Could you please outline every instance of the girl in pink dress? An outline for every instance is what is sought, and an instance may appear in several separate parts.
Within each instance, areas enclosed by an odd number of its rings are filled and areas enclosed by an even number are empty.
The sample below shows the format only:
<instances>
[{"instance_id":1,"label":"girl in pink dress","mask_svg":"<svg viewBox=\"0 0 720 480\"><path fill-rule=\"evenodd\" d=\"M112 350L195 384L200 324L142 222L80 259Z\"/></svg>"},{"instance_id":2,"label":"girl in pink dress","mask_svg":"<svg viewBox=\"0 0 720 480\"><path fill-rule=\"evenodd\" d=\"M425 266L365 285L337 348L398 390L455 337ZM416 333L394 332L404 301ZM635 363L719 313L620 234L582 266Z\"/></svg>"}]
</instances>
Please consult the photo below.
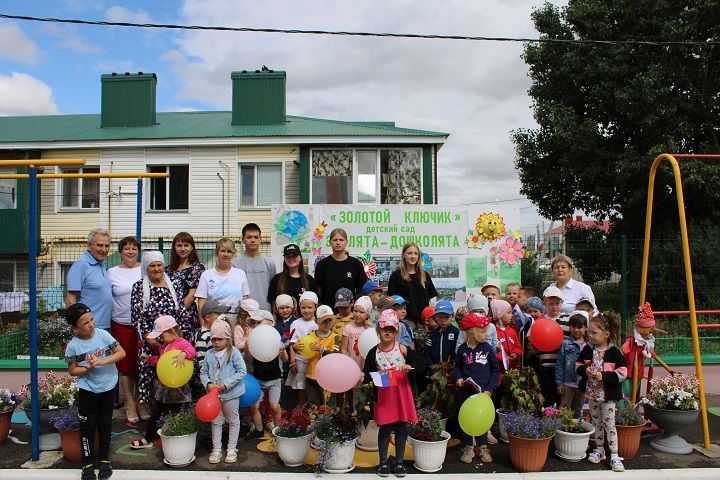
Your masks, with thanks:
<instances>
[{"instance_id":1,"label":"girl in pink dress","mask_svg":"<svg viewBox=\"0 0 720 480\"><path fill-rule=\"evenodd\" d=\"M378 440L380 463L377 476L386 477L390 474L387 455L391 431L395 433L396 463L394 474L399 477L407 475L403 463L405 447L408 433L407 422L416 423L418 419L411 387L407 373L412 368L410 364L414 362L414 351L407 348L396 341L399 329L399 320L395 311L389 308L379 315L376 329L381 342L368 352L363 370L365 383L371 381L370 372L388 373L395 380L386 382L392 386L377 387L377 401L374 407L374 420L379 426Z\"/></svg>"}]
</instances>

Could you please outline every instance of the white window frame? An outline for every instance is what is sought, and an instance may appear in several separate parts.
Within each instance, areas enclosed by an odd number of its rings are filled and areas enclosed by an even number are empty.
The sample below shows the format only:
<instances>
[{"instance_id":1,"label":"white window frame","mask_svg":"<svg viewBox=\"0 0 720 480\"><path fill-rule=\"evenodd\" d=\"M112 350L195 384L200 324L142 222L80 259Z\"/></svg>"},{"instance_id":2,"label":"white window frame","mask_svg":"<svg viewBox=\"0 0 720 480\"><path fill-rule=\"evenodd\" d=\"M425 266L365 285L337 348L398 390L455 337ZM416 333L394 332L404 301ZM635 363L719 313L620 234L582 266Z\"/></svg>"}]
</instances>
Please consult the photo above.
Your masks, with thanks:
<instances>
[{"instance_id":1,"label":"white window frame","mask_svg":"<svg viewBox=\"0 0 720 480\"><path fill-rule=\"evenodd\" d=\"M57 261L57 265L56 276L57 274L54 284L61 287L63 290L63 296L67 295L67 277L63 278L63 267L67 265L67 271L68 273L74 262L70 261Z\"/></svg>"},{"instance_id":2,"label":"white window frame","mask_svg":"<svg viewBox=\"0 0 720 480\"><path fill-rule=\"evenodd\" d=\"M315 148L310 149L308 160L310 162L309 189L310 204L313 204L313 194L312 181L313 177L312 160L314 151L321 151L344 150L351 149L353 161L352 197L353 205L383 205L381 195L382 180L381 165L381 151L386 150L418 150L421 162L420 167L420 200L422 205L424 189L423 162L424 162L423 149L421 146L409 146L405 147L401 146L385 147L367 147L357 146L357 147ZM377 202L373 203L358 203L358 151L372 151L376 152L376 188Z\"/></svg>"},{"instance_id":3,"label":"white window frame","mask_svg":"<svg viewBox=\"0 0 720 480\"><path fill-rule=\"evenodd\" d=\"M285 162L280 161L274 162L260 162L245 161L241 162L238 162L236 190L236 207L237 211L262 210L271 210L272 205L262 206L257 205L257 196L258 192L257 183L257 166L280 166L281 172L281 183L280 187L281 191L281 202L282 204L286 203L286 189ZM241 167L247 167L250 166L254 166L253 206L247 206L242 204L242 184Z\"/></svg>"},{"instance_id":4,"label":"white window frame","mask_svg":"<svg viewBox=\"0 0 720 480\"><path fill-rule=\"evenodd\" d=\"M100 189L100 179L87 179L98 182L98 204L96 208L82 206L82 201L83 183L86 179L82 178L59 178L56 186L58 194L57 199L58 203L57 207L57 211L62 212L98 212L100 209L100 204L102 200L102 193ZM63 191L64 189L64 183L69 180L73 180L78 182L78 192L77 196L78 206L63 206L65 196ZM85 165L83 166L62 168L58 166L58 173L74 173L67 170L78 170L78 173L100 173L101 169L100 165ZM97 169L97 172L83 172L88 168Z\"/></svg>"},{"instance_id":5,"label":"white window frame","mask_svg":"<svg viewBox=\"0 0 720 480\"><path fill-rule=\"evenodd\" d=\"M188 209L170 209L170 176L164 179L166 183L165 199L166 209L155 209L151 208L152 202L152 181L161 179L147 178L143 188L143 200L145 213L155 214L162 213L188 213L190 209L191 191L191 168L189 163L150 163L146 165L146 171L150 172L150 168L165 167L165 173L169 173L168 169L171 167L180 167L185 166L188 170L188 183L187 187Z\"/></svg>"},{"instance_id":6,"label":"white window frame","mask_svg":"<svg viewBox=\"0 0 720 480\"><path fill-rule=\"evenodd\" d=\"M16 291L17 289L17 262L14 260L2 259L1 261L0 259L0 264L11 264L12 266L12 282L13 286L11 291Z\"/></svg>"}]
</instances>

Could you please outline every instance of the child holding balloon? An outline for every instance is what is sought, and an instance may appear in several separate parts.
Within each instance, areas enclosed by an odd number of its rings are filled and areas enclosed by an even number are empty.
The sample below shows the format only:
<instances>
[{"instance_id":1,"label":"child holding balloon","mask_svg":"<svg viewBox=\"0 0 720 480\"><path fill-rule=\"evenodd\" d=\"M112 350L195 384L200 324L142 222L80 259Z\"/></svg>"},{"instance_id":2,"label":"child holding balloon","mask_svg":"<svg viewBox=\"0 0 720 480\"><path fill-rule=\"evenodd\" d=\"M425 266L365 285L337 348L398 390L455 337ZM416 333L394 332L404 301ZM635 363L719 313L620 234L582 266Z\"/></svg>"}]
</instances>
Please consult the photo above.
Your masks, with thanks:
<instances>
[{"instance_id":1,"label":"child holding balloon","mask_svg":"<svg viewBox=\"0 0 720 480\"><path fill-rule=\"evenodd\" d=\"M322 356L339 351L339 338L333 331L333 325L335 318L333 311L328 305L320 305L317 310L317 329L311 332L302 339L303 347L309 349L310 353L307 358L306 381L305 389L307 402L313 405L325 405L325 394L323 389L316 380L315 372L317 364Z\"/></svg>"},{"instance_id":2,"label":"child holding balloon","mask_svg":"<svg viewBox=\"0 0 720 480\"><path fill-rule=\"evenodd\" d=\"M581 378L578 388L585 393L589 403L592 422L594 427L595 450L588 454L588 462L598 463L606 458L604 443L606 435L611 457L610 463L613 471L620 472L625 470L618 452L617 432L615 422L616 401L622 399L622 384L628 376L625 358L620 349L616 346L619 338L620 324L618 317L610 314L599 314L590 319L588 333L590 344L585 345L579 356L577 364L577 373Z\"/></svg>"},{"instance_id":3,"label":"child holding balloon","mask_svg":"<svg viewBox=\"0 0 720 480\"><path fill-rule=\"evenodd\" d=\"M460 390L458 398L460 405L472 395L478 393L492 395L498 383L500 372L495 350L486 342L487 336L487 327L491 322L491 318L470 312L466 315L459 327L466 332L466 342L459 347L454 364L454 372L457 379L455 384ZM493 460L488 448L488 436L487 432L473 438L463 430L461 436L465 446L459 461L470 464L477 453L483 463L489 463ZM459 418L461 426L464 422Z\"/></svg>"},{"instance_id":4,"label":"child holding balloon","mask_svg":"<svg viewBox=\"0 0 720 480\"><path fill-rule=\"evenodd\" d=\"M161 367L157 367L157 376L154 380L155 396L155 402L151 417L148 422L144 438L135 440L131 444L131 448L136 449L151 448L153 440L157 439L157 423L161 416L167 413L179 411L191 403L191 394L189 384L178 387L171 387L162 383L159 378L167 376L174 377L180 369L194 368L185 364L185 360L193 360L196 355L196 350L189 341L183 338L178 328L175 318L168 315L162 315L155 320L153 332L148 333L147 339L161 339L160 355L151 355L143 354L139 357L141 361L146 361L152 365L156 366L162 356L166 353L172 355L171 351L178 351L167 373L162 373Z\"/></svg>"},{"instance_id":5,"label":"child holding balloon","mask_svg":"<svg viewBox=\"0 0 720 480\"><path fill-rule=\"evenodd\" d=\"M395 434L396 463L393 474L398 477L403 477L407 474L403 464L407 434L407 422L416 423L418 419L408 373L414 367L410 366L415 363L414 351L397 342L400 324L396 311L389 309L379 313L376 330L381 342L368 351L363 371L365 382L374 381L375 385L386 380L388 386L376 387L376 402L374 408L374 420L379 426L378 440L380 463L377 473L379 477L388 477L390 472L387 458L391 431ZM376 378L372 380L372 372Z\"/></svg>"},{"instance_id":6,"label":"child holding balloon","mask_svg":"<svg viewBox=\"0 0 720 480\"><path fill-rule=\"evenodd\" d=\"M315 320L315 315L318 303L318 299L317 294L311 291L304 291L300 297L299 306L301 317L291 323L290 330L289 352L290 366L290 372L285 384L298 391L298 400L301 405L306 402L305 387L305 381L307 365L307 358L302 354L296 351L295 346L302 337L317 329L318 326Z\"/></svg>"},{"instance_id":7,"label":"child holding balloon","mask_svg":"<svg viewBox=\"0 0 720 480\"><path fill-rule=\"evenodd\" d=\"M233 347L230 326L227 322L214 322L211 327L211 335L212 349L207 351L201 370L201 379L208 391L218 387L220 391L221 410L212 422L212 439L213 447L208 460L212 465L220 462L222 455L222 429L226 419L229 425L228 443L225 460L226 464L237 462L237 443L240 430L239 407L239 397L245 392L244 379L246 372L245 363L238 349Z\"/></svg>"},{"instance_id":8,"label":"child holding balloon","mask_svg":"<svg viewBox=\"0 0 720 480\"><path fill-rule=\"evenodd\" d=\"M295 318L297 307L295 298L285 294L279 294L275 300L275 328L280 333L282 345L287 354L287 359L282 362L282 374L281 395L280 404L282 409L291 410L297 406L297 396L292 388L286 385L286 381L290 371L289 358L289 354L287 346L291 336L291 332L290 328Z\"/></svg>"}]
</instances>

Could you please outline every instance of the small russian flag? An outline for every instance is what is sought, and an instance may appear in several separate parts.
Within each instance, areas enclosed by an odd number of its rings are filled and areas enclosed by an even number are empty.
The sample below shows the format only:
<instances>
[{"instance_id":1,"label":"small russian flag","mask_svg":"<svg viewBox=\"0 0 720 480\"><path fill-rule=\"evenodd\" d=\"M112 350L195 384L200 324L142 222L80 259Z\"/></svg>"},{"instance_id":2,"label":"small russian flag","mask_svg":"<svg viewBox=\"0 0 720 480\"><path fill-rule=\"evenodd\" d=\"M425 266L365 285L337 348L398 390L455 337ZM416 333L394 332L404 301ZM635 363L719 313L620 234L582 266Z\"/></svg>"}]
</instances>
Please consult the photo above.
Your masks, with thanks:
<instances>
[{"instance_id":1,"label":"small russian flag","mask_svg":"<svg viewBox=\"0 0 720 480\"><path fill-rule=\"evenodd\" d=\"M375 386L380 387L390 387L397 386L397 370L392 369L387 371L379 372L371 372L371 377Z\"/></svg>"}]
</instances>

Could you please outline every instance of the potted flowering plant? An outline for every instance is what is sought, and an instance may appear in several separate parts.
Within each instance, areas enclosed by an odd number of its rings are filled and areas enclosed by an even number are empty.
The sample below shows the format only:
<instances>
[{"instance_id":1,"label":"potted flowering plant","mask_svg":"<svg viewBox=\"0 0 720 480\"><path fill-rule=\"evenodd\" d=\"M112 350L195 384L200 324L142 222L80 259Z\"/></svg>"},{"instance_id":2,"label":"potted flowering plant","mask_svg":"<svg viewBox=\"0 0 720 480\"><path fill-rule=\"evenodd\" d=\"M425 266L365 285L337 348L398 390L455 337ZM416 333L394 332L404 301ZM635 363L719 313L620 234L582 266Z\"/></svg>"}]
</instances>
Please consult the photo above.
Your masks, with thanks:
<instances>
[{"instance_id":1,"label":"potted flowering plant","mask_svg":"<svg viewBox=\"0 0 720 480\"><path fill-rule=\"evenodd\" d=\"M558 421L558 427L555 432L554 441L556 455L565 460L571 462L577 462L585 458L589 442L590 437L594 431L593 425L579 418L575 418L573 410L563 407L559 409L552 407L548 407L544 409L544 414L553 418Z\"/></svg>"},{"instance_id":2,"label":"potted flowering plant","mask_svg":"<svg viewBox=\"0 0 720 480\"><path fill-rule=\"evenodd\" d=\"M432 366L432 372L430 378L430 382L426 388L418 397L418 406L422 408L425 407L433 409L439 412L443 420L443 427L444 429L448 418L456 417L460 406L456 402L456 394L455 385L453 380L454 374L454 368L452 362L441 362Z\"/></svg>"},{"instance_id":3,"label":"potted flowering plant","mask_svg":"<svg viewBox=\"0 0 720 480\"><path fill-rule=\"evenodd\" d=\"M68 409L74 406L77 400L78 391L76 378L64 375L57 375L52 370L45 374L44 378L39 379L38 388L38 412L40 428L46 431L52 431L51 418L59 413L57 410L62 409ZM18 392L18 395L23 398L22 407L28 413L28 417L31 417L30 413L31 405L30 385L23 385Z\"/></svg>"},{"instance_id":4,"label":"potted flowering plant","mask_svg":"<svg viewBox=\"0 0 720 480\"><path fill-rule=\"evenodd\" d=\"M418 423L413 423L408 425L408 434L412 445L415 462L414 466L419 470L425 472L436 472L441 470L446 454L447 445L450 438L450 434L444 430L440 412L431 408L425 407L417 411Z\"/></svg>"},{"instance_id":5,"label":"potted flowering plant","mask_svg":"<svg viewBox=\"0 0 720 480\"><path fill-rule=\"evenodd\" d=\"M77 408L69 408L71 409L56 410L58 413L51 417L51 424L59 431L62 449L64 458L70 462L77 463L82 463L82 442L80 432L80 421ZM95 440L95 450L97 450L99 440L96 431Z\"/></svg>"},{"instance_id":6,"label":"potted flowering plant","mask_svg":"<svg viewBox=\"0 0 720 480\"><path fill-rule=\"evenodd\" d=\"M285 465L293 467L302 465L308 453L310 446L311 438L313 434L312 419L306 410L302 407L298 407L292 410L288 410L284 411L278 424L272 431L277 447L278 454Z\"/></svg>"},{"instance_id":7,"label":"potted flowering plant","mask_svg":"<svg viewBox=\"0 0 720 480\"><path fill-rule=\"evenodd\" d=\"M353 395L355 402L354 406L357 420L361 423L362 431L357 443L357 447L362 450L369 451L378 451L378 438L379 428L374 419L374 413L375 395L373 383L368 383L360 386L355 389Z\"/></svg>"},{"instance_id":8,"label":"potted flowering plant","mask_svg":"<svg viewBox=\"0 0 720 480\"><path fill-rule=\"evenodd\" d=\"M498 424L501 440L507 443L508 439L504 426L505 415L511 411L528 411L534 413L539 412L542 407L544 400L541 390L540 382L536 371L531 367L524 367L519 369L510 369L503 374L502 383L505 392L501 400L501 408L496 410L498 418Z\"/></svg>"},{"instance_id":9,"label":"potted flowering plant","mask_svg":"<svg viewBox=\"0 0 720 480\"><path fill-rule=\"evenodd\" d=\"M315 432L317 437L322 443L318 460L317 466L329 473L342 473L351 471L354 467L353 461L356 441L360 433L360 425L355 417L342 409L329 414L318 417L315 423Z\"/></svg>"},{"instance_id":10,"label":"potted flowering plant","mask_svg":"<svg viewBox=\"0 0 720 480\"><path fill-rule=\"evenodd\" d=\"M505 419L505 429L508 436L511 461L514 467L521 472L530 472L541 471L546 461L550 441L553 437L560 424L559 420L551 416L525 411L507 412Z\"/></svg>"},{"instance_id":11,"label":"potted flowering plant","mask_svg":"<svg viewBox=\"0 0 720 480\"><path fill-rule=\"evenodd\" d=\"M636 456L639 446L643 426L647 423L639 411L638 406L631 403L628 397L624 395L621 401L616 402L615 424L618 438L618 452L621 457L625 459L630 459Z\"/></svg>"},{"instance_id":12,"label":"potted flowering plant","mask_svg":"<svg viewBox=\"0 0 720 480\"><path fill-rule=\"evenodd\" d=\"M185 466L191 463L195 459L194 452L195 452L198 421L193 408L187 408L175 413L169 414L161 418L162 426L157 432L161 439L164 461L167 465L178 467Z\"/></svg>"},{"instance_id":13,"label":"potted flowering plant","mask_svg":"<svg viewBox=\"0 0 720 480\"><path fill-rule=\"evenodd\" d=\"M677 373L660 377L656 377L650 380L647 395L639 401L644 407L645 412L650 420L663 430L663 433L655 437L650 443L653 448L668 453L687 454L692 452L692 447L678 435L679 431L696 422L699 414L699 404L698 399L699 381L694 374Z\"/></svg>"},{"instance_id":14,"label":"potted flowering plant","mask_svg":"<svg viewBox=\"0 0 720 480\"><path fill-rule=\"evenodd\" d=\"M0 389L0 444L6 440L10 430L11 418L14 410L18 404L18 397L8 389Z\"/></svg>"}]
</instances>

